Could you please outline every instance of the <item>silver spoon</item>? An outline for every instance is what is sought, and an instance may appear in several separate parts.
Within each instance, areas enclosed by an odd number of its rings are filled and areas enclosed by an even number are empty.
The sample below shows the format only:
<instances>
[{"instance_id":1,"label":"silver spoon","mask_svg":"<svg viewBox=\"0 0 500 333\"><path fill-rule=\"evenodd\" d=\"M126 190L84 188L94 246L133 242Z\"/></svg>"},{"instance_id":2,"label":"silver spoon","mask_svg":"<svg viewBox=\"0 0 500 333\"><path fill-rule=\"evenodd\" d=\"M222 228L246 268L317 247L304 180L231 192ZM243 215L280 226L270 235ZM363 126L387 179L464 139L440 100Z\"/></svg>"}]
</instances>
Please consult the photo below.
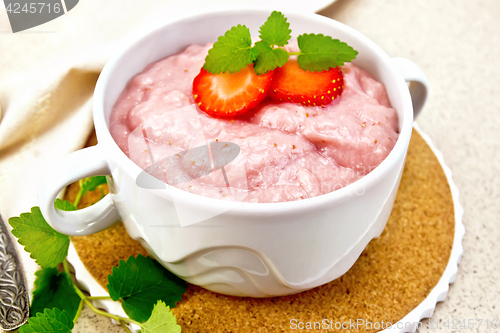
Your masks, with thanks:
<instances>
[{"instance_id":1,"label":"silver spoon","mask_svg":"<svg viewBox=\"0 0 500 333\"><path fill-rule=\"evenodd\" d=\"M16 329L24 324L29 319L29 301L24 276L18 255L9 235L6 226L0 216L0 327L7 331Z\"/></svg>"}]
</instances>

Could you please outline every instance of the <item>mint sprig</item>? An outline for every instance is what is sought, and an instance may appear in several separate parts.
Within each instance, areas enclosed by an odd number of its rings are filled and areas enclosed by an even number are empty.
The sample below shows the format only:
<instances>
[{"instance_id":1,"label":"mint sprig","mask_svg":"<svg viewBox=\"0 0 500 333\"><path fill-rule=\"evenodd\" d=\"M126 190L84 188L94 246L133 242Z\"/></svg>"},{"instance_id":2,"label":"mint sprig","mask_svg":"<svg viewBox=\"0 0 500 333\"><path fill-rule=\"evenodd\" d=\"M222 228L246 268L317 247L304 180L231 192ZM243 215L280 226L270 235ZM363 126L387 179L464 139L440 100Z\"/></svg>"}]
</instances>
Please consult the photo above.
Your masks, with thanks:
<instances>
[{"instance_id":1,"label":"mint sprig","mask_svg":"<svg viewBox=\"0 0 500 333\"><path fill-rule=\"evenodd\" d=\"M287 45L289 40L291 37L291 29L289 29L290 24L288 22L286 18L282 13L277 11L273 11L264 24L260 28L259 32L260 34L259 36L263 42L270 46L277 46L281 47Z\"/></svg>"},{"instance_id":2,"label":"mint sprig","mask_svg":"<svg viewBox=\"0 0 500 333\"><path fill-rule=\"evenodd\" d=\"M33 315L37 313L43 313L45 309L57 308L61 310L66 311L70 318L74 318L78 310L81 300L74 288L70 276L65 272L59 273L58 269L54 268L41 269L34 274L38 277L35 281L35 290L33 293L33 300L31 305L30 312Z\"/></svg>"},{"instance_id":3,"label":"mint sprig","mask_svg":"<svg viewBox=\"0 0 500 333\"><path fill-rule=\"evenodd\" d=\"M300 67L303 69L311 71L320 71L341 66L355 58L358 53L351 47L337 39L321 34L304 34L297 37L300 51L298 55L297 61Z\"/></svg>"},{"instance_id":4,"label":"mint sprig","mask_svg":"<svg viewBox=\"0 0 500 333\"><path fill-rule=\"evenodd\" d=\"M172 279L167 275L165 270L159 267L155 263L151 258L139 255L135 258L131 256L127 261L121 260L118 267L113 267L112 274L108 276L108 283L107 288L112 299L116 301L121 300L122 307L129 317L140 322L146 322L150 316L157 300L161 300L171 307L174 307L176 302L180 301L184 292L186 291L184 282L180 282L178 278Z\"/></svg>"},{"instance_id":5,"label":"mint sprig","mask_svg":"<svg viewBox=\"0 0 500 333\"><path fill-rule=\"evenodd\" d=\"M54 203L55 208L65 211L73 211L77 210L73 204L65 200L64 201L58 198L57 198L55 202Z\"/></svg>"},{"instance_id":6,"label":"mint sprig","mask_svg":"<svg viewBox=\"0 0 500 333\"><path fill-rule=\"evenodd\" d=\"M326 70L344 65L345 62L349 62L357 56L358 52L344 42L322 34L302 34L297 37L299 52L288 52L280 47L287 45L291 37L290 25L286 18L281 12L273 11L259 31L261 40L252 45L249 29L243 25L234 26L222 36L218 40L208 52L203 68L213 74L238 72L248 65L253 63L256 74L261 75L284 65L291 55L297 55L297 61L302 69L313 72Z\"/></svg>"},{"instance_id":7,"label":"mint sprig","mask_svg":"<svg viewBox=\"0 0 500 333\"><path fill-rule=\"evenodd\" d=\"M24 213L17 217L13 217L9 219L9 223L12 227L12 233L18 240L19 244L23 245L26 251L30 253L32 258L36 260L37 264L44 268L49 268L54 267L61 263L67 255L70 241L69 236L62 234L54 230L46 221L42 215L39 207L33 207L30 213Z\"/></svg>"},{"instance_id":8,"label":"mint sprig","mask_svg":"<svg viewBox=\"0 0 500 333\"><path fill-rule=\"evenodd\" d=\"M144 328L141 333L181 333L181 327L176 323L176 319L173 315L168 306L166 306L164 302L158 301L154 308L150 317L147 322L143 324Z\"/></svg>"},{"instance_id":9,"label":"mint sprig","mask_svg":"<svg viewBox=\"0 0 500 333\"><path fill-rule=\"evenodd\" d=\"M255 48L259 52L256 60L254 64L254 70L257 75L262 75L278 67L282 66L287 62L289 57L288 52L283 49L279 48L273 48L262 41L260 41L255 44Z\"/></svg>"},{"instance_id":10,"label":"mint sprig","mask_svg":"<svg viewBox=\"0 0 500 333\"><path fill-rule=\"evenodd\" d=\"M117 316L98 309L93 305L92 300L112 300L111 296L100 296L96 297L86 296L70 278L69 264L66 260L69 244L69 236L60 233L51 228L40 212L39 207L33 207L30 213L25 213L18 217L10 218L9 222L13 228L12 233L43 269L36 272L35 288L31 308L31 318L19 329L19 333L52 333L56 332L65 333L71 332L85 305L97 314L113 319L120 323L127 333L131 333L126 323L138 325L143 333L180 333L181 329L170 309L181 299L185 290L185 282L175 276L148 256L129 257L127 261L123 261L108 277L111 285L110 292L116 300L121 300L123 307L130 318ZM84 196L86 192L94 190L105 182L105 177L91 177L80 181L80 189L77 195L77 201ZM57 199L54 203L56 208L67 211L76 210L75 204ZM56 267L62 264L64 271L60 272Z\"/></svg>"},{"instance_id":11,"label":"mint sprig","mask_svg":"<svg viewBox=\"0 0 500 333\"><path fill-rule=\"evenodd\" d=\"M93 176L95 177L90 177L83 179L79 181L80 188L78 193L73 204L74 207L78 207L81 198L83 198L87 192L93 191L101 185L106 183L107 181L105 176ZM102 193L102 197L104 197L104 193ZM102 192L102 187L101 190Z\"/></svg>"},{"instance_id":12,"label":"mint sprig","mask_svg":"<svg viewBox=\"0 0 500 333\"><path fill-rule=\"evenodd\" d=\"M258 51L252 47L252 43L249 29L243 25L237 25L226 32L224 36L220 36L212 49L210 49L206 58L203 68L208 71L215 74L228 71L231 73L239 71L257 58Z\"/></svg>"},{"instance_id":13,"label":"mint sprig","mask_svg":"<svg viewBox=\"0 0 500 333\"><path fill-rule=\"evenodd\" d=\"M36 317L31 317L26 324L19 329L19 333L68 333L72 331L74 324L67 312L55 308L53 309L45 309L43 313L37 313Z\"/></svg>"}]
</instances>

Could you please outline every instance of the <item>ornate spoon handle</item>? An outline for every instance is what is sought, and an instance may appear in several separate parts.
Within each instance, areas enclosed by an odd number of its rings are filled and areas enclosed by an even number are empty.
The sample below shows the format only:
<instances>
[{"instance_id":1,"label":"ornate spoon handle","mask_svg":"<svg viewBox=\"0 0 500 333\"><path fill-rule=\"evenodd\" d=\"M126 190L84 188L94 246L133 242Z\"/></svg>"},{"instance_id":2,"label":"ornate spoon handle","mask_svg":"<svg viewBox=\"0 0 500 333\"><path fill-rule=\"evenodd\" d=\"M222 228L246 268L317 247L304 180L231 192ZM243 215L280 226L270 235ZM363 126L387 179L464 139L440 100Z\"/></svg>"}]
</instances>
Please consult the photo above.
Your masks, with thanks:
<instances>
[{"instance_id":1,"label":"ornate spoon handle","mask_svg":"<svg viewBox=\"0 0 500 333\"><path fill-rule=\"evenodd\" d=\"M4 330L13 330L23 325L29 319L29 301L23 272L15 247L10 238L6 226L0 216L0 327Z\"/></svg>"}]
</instances>

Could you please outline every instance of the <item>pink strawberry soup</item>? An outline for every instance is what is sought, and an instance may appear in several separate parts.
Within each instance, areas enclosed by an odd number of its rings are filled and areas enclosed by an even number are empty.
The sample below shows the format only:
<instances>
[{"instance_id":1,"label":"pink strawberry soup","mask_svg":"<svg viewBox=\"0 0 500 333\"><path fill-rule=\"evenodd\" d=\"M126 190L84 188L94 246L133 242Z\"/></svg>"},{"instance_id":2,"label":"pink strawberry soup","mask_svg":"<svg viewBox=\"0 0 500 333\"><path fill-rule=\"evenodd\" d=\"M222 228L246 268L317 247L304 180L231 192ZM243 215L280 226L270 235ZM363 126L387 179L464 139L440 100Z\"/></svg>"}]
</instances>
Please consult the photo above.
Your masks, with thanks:
<instances>
[{"instance_id":1,"label":"pink strawberry soup","mask_svg":"<svg viewBox=\"0 0 500 333\"><path fill-rule=\"evenodd\" d=\"M182 52L151 64L131 80L117 101L111 114L110 131L115 141L127 156L141 168L146 169L154 162L212 141L236 143L240 148L239 156L222 170L217 170L202 177L174 185L192 193L219 199L259 203L293 201L329 193L358 180L379 165L390 152L398 139L398 120L396 111L391 107L384 86L358 67L347 63L342 69L345 87L341 95L330 104L322 107L310 107L289 103L273 103L267 98L244 119L225 120L212 118L196 107L192 93L192 81L199 72L212 45L192 45Z\"/></svg>"}]
</instances>

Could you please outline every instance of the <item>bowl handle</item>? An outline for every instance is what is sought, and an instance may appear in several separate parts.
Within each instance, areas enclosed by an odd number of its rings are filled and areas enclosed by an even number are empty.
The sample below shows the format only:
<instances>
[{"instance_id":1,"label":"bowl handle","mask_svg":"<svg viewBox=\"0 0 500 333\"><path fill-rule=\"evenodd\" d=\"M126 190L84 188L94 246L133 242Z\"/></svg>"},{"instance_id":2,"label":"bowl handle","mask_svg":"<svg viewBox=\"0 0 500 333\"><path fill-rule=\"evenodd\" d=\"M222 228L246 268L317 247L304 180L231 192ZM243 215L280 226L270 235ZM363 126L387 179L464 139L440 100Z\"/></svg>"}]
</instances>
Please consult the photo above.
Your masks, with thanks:
<instances>
[{"instance_id":1,"label":"bowl handle","mask_svg":"<svg viewBox=\"0 0 500 333\"><path fill-rule=\"evenodd\" d=\"M77 151L66 156L57 163L51 167L49 171L45 174L38 188L38 198L41 211L44 217L51 226L58 231L66 235L75 236L87 235L98 232L110 226L121 218L109 194L92 206L76 211L62 211L54 207L54 202L61 190L69 184L81 179L92 176L103 175L110 175L111 173L108 163L103 157L100 144L98 145Z\"/></svg>"},{"instance_id":2,"label":"bowl handle","mask_svg":"<svg viewBox=\"0 0 500 333\"><path fill-rule=\"evenodd\" d=\"M393 63L402 75L405 81L409 82L409 88L412 99L413 108L414 114L414 118L416 118L424 106L428 96L429 90L429 84L428 80L426 76L419 66L412 61L405 58L397 57L392 59Z\"/></svg>"}]
</instances>

